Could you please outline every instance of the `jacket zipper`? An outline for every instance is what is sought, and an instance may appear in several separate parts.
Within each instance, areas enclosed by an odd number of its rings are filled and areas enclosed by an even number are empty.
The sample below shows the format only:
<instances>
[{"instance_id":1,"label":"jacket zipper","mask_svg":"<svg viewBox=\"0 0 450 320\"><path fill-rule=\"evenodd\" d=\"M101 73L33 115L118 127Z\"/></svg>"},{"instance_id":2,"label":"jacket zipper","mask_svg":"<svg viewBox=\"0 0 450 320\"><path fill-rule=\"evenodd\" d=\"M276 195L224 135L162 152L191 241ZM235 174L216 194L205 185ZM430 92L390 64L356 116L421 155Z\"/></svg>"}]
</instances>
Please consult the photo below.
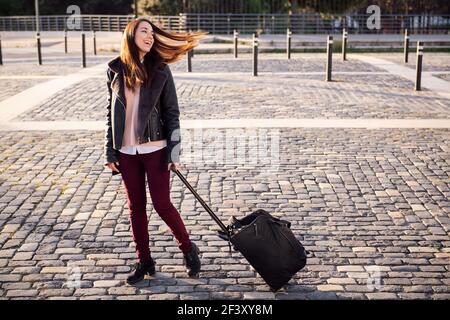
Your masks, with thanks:
<instances>
[{"instance_id":1,"label":"jacket zipper","mask_svg":"<svg viewBox=\"0 0 450 320\"><path fill-rule=\"evenodd\" d=\"M155 110L158 116L158 118L162 126L164 126L164 124L162 120L160 115L159 114L158 110L155 106Z\"/></svg>"},{"instance_id":2,"label":"jacket zipper","mask_svg":"<svg viewBox=\"0 0 450 320\"><path fill-rule=\"evenodd\" d=\"M151 134L149 122L147 122L148 137L148 141L151 141Z\"/></svg>"}]
</instances>

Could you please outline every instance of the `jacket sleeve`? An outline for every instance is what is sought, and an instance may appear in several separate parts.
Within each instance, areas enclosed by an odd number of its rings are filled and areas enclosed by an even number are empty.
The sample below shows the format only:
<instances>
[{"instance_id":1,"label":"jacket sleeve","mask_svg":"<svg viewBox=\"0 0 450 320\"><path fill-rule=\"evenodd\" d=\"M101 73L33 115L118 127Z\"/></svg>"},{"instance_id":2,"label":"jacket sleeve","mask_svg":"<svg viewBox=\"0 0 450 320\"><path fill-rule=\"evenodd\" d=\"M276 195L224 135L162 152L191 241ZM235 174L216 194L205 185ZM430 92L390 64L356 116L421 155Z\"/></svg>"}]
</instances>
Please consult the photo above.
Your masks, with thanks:
<instances>
[{"instance_id":1,"label":"jacket sleeve","mask_svg":"<svg viewBox=\"0 0 450 320\"><path fill-rule=\"evenodd\" d=\"M161 102L162 116L164 123L164 129L167 140L167 151L168 155L167 159L168 163L179 162L181 145L181 138L179 118L180 114L175 84L173 78L171 71L168 65L165 66L165 71L168 76L161 95Z\"/></svg>"},{"instance_id":2,"label":"jacket sleeve","mask_svg":"<svg viewBox=\"0 0 450 320\"><path fill-rule=\"evenodd\" d=\"M112 128L111 121L111 108L112 94L111 85L112 77L111 72L108 68L107 75L107 86L108 90L107 103L107 112L105 130L105 139L104 152L105 164L118 161L113 148Z\"/></svg>"}]
</instances>

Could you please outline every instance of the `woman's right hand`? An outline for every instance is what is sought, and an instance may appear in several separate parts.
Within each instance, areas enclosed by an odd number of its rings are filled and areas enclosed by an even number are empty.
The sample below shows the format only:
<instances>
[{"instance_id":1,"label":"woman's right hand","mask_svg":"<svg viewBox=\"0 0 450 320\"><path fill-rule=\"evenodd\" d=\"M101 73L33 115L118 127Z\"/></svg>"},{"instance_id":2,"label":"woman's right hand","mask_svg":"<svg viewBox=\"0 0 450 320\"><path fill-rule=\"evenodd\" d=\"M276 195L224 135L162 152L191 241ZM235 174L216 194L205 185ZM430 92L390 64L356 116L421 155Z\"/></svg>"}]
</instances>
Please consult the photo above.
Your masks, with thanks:
<instances>
[{"instance_id":1,"label":"woman's right hand","mask_svg":"<svg viewBox=\"0 0 450 320\"><path fill-rule=\"evenodd\" d=\"M118 165L119 167L119 163L117 162L113 163L115 162L110 162L112 163L107 163L109 164L105 165L113 171L119 172Z\"/></svg>"}]
</instances>

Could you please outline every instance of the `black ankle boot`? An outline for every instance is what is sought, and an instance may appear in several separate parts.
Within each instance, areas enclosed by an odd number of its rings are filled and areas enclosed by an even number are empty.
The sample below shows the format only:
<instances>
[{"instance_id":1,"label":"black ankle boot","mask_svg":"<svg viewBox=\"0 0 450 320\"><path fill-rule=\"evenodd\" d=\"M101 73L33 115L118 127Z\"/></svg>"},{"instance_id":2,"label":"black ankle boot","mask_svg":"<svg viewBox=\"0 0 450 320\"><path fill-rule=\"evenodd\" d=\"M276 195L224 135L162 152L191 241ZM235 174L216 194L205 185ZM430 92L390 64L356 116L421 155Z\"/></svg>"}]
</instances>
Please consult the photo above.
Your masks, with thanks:
<instances>
[{"instance_id":1,"label":"black ankle boot","mask_svg":"<svg viewBox=\"0 0 450 320\"><path fill-rule=\"evenodd\" d=\"M150 261L143 263L137 263L135 266L135 270L131 273L127 279L127 283L131 285L136 283L144 279L145 274L147 274L151 276L155 274L155 264L153 260L151 259Z\"/></svg>"},{"instance_id":2,"label":"black ankle boot","mask_svg":"<svg viewBox=\"0 0 450 320\"><path fill-rule=\"evenodd\" d=\"M188 254L184 255L184 258L187 270L189 277L196 277L200 271L201 267L201 263L198 254L199 254L199 250L195 243L192 243L192 248L190 252Z\"/></svg>"}]
</instances>

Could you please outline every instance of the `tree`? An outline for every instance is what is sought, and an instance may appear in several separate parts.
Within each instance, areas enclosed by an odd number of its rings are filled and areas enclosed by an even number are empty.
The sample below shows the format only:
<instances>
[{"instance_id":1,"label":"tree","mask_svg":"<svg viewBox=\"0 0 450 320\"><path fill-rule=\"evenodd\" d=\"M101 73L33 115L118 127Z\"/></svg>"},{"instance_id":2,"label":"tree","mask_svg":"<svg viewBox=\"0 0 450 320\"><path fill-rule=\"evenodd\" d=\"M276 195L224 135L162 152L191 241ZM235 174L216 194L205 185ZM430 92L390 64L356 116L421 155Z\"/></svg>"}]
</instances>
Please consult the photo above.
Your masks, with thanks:
<instances>
[{"instance_id":1,"label":"tree","mask_svg":"<svg viewBox=\"0 0 450 320\"><path fill-rule=\"evenodd\" d=\"M30 14L30 10L27 10L26 6L25 5L26 0L18 0L14 1L8 0L0 0L0 15L2 16L19 15L23 15Z\"/></svg>"},{"instance_id":2,"label":"tree","mask_svg":"<svg viewBox=\"0 0 450 320\"><path fill-rule=\"evenodd\" d=\"M128 14L132 13L132 6L133 0L92 0L88 1L78 0L39 0L39 12L43 15L63 15L67 13L67 8L71 5L75 5L79 6L81 10L81 14ZM0 0L0 15L34 15L35 13L34 0Z\"/></svg>"},{"instance_id":3,"label":"tree","mask_svg":"<svg viewBox=\"0 0 450 320\"><path fill-rule=\"evenodd\" d=\"M183 6L183 1L177 0L140 0L138 4L139 14L142 15L177 15L181 12L180 10Z\"/></svg>"}]
</instances>

